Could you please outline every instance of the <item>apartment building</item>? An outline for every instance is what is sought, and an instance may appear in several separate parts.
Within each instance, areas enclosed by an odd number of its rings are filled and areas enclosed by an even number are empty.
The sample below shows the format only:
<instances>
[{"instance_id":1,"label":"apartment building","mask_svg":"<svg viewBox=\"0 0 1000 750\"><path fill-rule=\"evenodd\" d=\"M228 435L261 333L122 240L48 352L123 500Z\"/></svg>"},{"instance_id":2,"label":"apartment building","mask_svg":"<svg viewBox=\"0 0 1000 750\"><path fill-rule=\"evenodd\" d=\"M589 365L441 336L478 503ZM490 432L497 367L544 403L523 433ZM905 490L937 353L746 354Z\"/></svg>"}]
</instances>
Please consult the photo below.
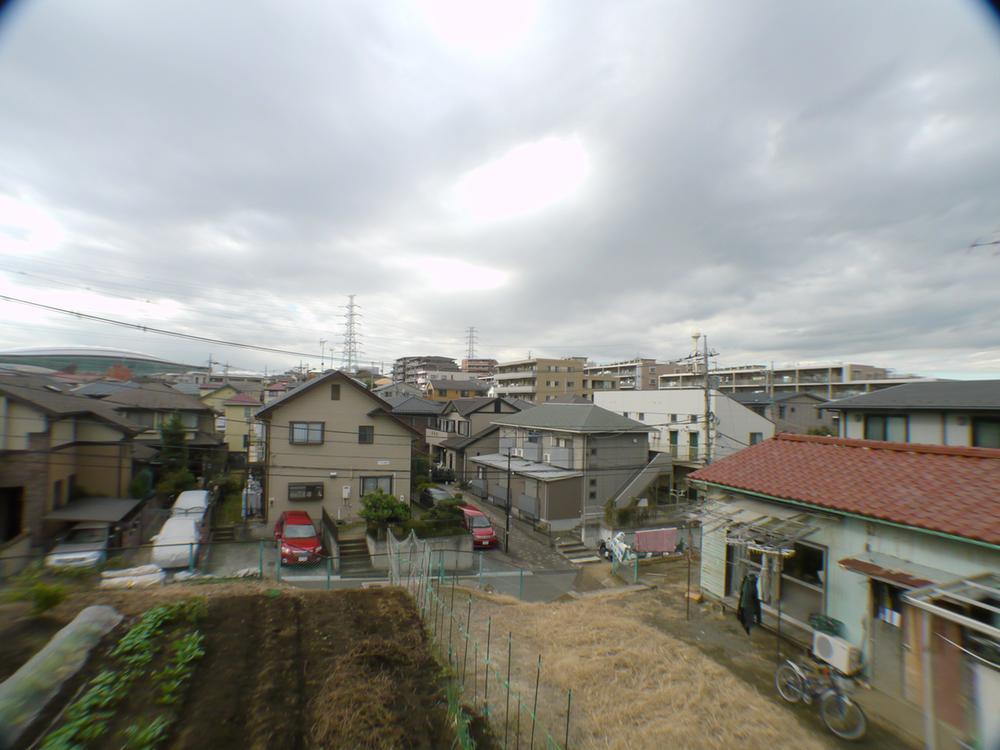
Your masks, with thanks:
<instances>
[{"instance_id":1,"label":"apartment building","mask_svg":"<svg viewBox=\"0 0 1000 750\"><path fill-rule=\"evenodd\" d=\"M414 384L417 382L418 372L422 370L429 371L440 371L455 372L459 369L455 359L449 357L433 355L420 355L418 356L408 356L399 358L394 361L392 371L392 380L397 383L402 382Z\"/></svg>"},{"instance_id":2,"label":"apartment building","mask_svg":"<svg viewBox=\"0 0 1000 750\"><path fill-rule=\"evenodd\" d=\"M461 370L473 377L484 377L493 375L498 363L497 360L488 358L466 358L462 360Z\"/></svg>"},{"instance_id":3,"label":"apartment building","mask_svg":"<svg viewBox=\"0 0 1000 750\"><path fill-rule=\"evenodd\" d=\"M589 363L584 369L584 373L592 380L600 380L607 376L612 376L617 384L617 389L624 390L656 390L659 386L659 379L661 375L676 373L685 371L685 366L672 363L662 363L650 358L639 358L630 360L601 364Z\"/></svg>"},{"instance_id":4,"label":"apartment building","mask_svg":"<svg viewBox=\"0 0 1000 750\"><path fill-rule=\"evenodd\" d=\"M494 395L502 397L521 399L539 404L551 401L559 396L568 395L588 396L590 391L584 385L586 357L571 357L559 359L533 358L498 364L496 369Z\"/></svg>"},{"instance_id":5,"label":"apartment building","mask_svg":"<svg viewBox=\"0 0 1000 750\"><path fill-rule=\"evenodd\" d=\"M776 368L761 365L748 365L710 369L711 386L724 392L753 391L763 390L774 393L797 392L808 392L827 399L844 398L898 385L927 380L913 375L900 375L887 368L862 364L834 363L797 364ZM704 380L704 371L690 365L687 371L659 375L659 389L702 387Z\"/></svg>"}]
</instances>

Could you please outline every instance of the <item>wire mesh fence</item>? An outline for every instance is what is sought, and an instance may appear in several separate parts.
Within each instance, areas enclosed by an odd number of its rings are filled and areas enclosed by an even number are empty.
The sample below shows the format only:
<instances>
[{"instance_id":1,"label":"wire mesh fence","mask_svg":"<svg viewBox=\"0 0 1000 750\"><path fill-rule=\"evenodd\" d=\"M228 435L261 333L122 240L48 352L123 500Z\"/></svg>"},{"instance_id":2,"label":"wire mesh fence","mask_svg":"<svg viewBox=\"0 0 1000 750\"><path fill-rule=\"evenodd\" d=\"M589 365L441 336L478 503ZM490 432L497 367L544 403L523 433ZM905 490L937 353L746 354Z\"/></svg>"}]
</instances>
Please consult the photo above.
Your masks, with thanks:
<instances>
[{"instance_id":1,"label":"wire mesh fence","mask_svg":"<svg viewBox=\"0 0 1000 750\"><path fill-rule=\"evenodd\" d=\"M484 717L501 747L560 749L568 747L572 704L572 689L565 692L565 708L556 715L542 716L539 705L543 666L540 654L533 657L533 686L512 679L512 669L524 674L525 664L515 665L515 654L523 663L524 655L515 645L514 633L494 633L492 617L474 617L474 597L468 588L476 588L476 577L460 577L455 571L449 575L429 544L412 534L402 541L389 535L389 579L392 584L403 587L414 597L430 638L441 660L448 668L450 686L462 699L454 704L456 726L468 726L471 712ZM522 575L518 586L524 586Z\"/></svg>"}]
</instances>

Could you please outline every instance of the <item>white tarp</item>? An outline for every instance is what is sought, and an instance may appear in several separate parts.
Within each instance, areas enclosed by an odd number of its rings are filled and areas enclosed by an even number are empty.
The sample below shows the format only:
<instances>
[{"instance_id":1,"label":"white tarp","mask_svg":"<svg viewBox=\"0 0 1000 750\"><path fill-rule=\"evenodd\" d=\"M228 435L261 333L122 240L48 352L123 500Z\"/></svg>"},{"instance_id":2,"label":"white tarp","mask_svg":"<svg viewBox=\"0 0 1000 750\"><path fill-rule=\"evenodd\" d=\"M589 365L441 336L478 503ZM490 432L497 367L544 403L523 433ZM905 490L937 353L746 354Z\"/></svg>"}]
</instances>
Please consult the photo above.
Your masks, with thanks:
<instances>
[{"instance_id":1,"label":"white tarp","mask_svg":"<svg viewBox=\"0 0 1000 750\"><path fill-rule=\"evenodd\" d=\"M110 606L90 606L81 611L74 620L63 628L37 653L0 685L0 747L13 747L21 735L62 687L83 665L94 646L121 621L122 615Z\"/></svg>"},{"instance_id":2,"label":"white tarp","mask_svg":"<svg viewBox=\"0 0 1000 750\"><path fill-rule=\"evenodd\" d=\"M209 491L199 490L180 492L171 509L171 517L190 517L200 522L204 516L209 503L210 495Z\"/></svg>"},{"instance_id":3,"label":"white tarp","mask_svg":"<svg viewBox=\"0 0 1000 750\"><path fill-rule=\"evenodd\" d=\"M154 545L150 561L161 568L170 568L187 567L197 557L199 536L197 523L194 519L186 517L171 517L164 524L159 533L154 538Z\"/></svg>"}]
</instances>

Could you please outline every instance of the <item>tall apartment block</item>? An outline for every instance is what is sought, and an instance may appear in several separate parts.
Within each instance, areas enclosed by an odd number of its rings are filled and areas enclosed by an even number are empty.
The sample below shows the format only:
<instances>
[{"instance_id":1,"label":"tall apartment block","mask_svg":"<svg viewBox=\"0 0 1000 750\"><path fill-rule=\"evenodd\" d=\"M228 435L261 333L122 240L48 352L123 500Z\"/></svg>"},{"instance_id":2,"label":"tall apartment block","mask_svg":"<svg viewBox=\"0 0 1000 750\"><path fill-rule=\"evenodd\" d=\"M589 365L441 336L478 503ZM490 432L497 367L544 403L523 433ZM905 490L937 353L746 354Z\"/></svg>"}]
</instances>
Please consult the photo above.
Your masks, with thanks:
<instances>
[{"instance_id":1,"label":"tall apartment block","mask_svg":"<svg viewBox=\"0 0 1000 750\"><path fill-rule=\"evenodd\" d=\"M449 357L429 355L403 357L396 359L393 364L392 375L393 382L403 382L416 385L419 371L442 371L457 372L459 369L455 359Z\"/></svg>"},{"instance_id":2,"label":"tall apartment block","mask_svg":"<svg viewBox=\"0 0 1000 750\"><path fill-rule=\"evenodd\" d=\"M559 359L536 358L500 363L496 366L495 383L495 395L514 398L541 403L563 396L591 397L590 388L584 385L586 357L571 357Z\"/></svg>"}]
</instances>

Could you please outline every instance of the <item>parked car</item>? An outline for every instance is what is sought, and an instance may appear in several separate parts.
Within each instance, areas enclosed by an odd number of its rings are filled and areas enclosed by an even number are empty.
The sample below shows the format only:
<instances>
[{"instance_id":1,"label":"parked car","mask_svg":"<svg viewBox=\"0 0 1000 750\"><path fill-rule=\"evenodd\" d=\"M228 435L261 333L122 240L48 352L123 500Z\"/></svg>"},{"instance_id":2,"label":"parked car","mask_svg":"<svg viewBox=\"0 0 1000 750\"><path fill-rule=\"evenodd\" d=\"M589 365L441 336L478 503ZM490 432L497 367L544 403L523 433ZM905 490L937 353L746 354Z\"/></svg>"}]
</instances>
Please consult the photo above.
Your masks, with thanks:
<instances>
[{"instance_id":1,"label":"parked car","mask_svg":"<svg viewBox=\"0 0 1000 750\"><path fill-rule=\"evenodd\" d=\"M421 493L419 503L425 507L429 508L443 501L450 500L454 498L452 493L440 487L431 486L425 488Z\"/></svg>"},{"instance_id":2,"label":"parked car","mask_svg":"<svg viewBox=\"0 0 1000 750\"><path fill-rule=\"evenodd\" d=\"M182 491L177 497L171 509L171 517L191 517L200 523L203 519L207 510L210 500L210 492L203 490Z\"/></svg>"},{"instance_id":3,"label":"parked car","mask_svg":"<svg viewBox=\"0 0 1000 750\"><path fill-rule=\"evenodd\" d=\"M322 559L322 543L310 516L306 511L284 511L275 525L274 538L280 552L281 565L317 563Z\"/></svg>"},{"instance_id":4,"label":"parked car","mask_svg":"<svg viewBox=\"0 0 1000 750\"><path fill-rule=\"evenodd\" d=\"M51 567L92 567L106 561L110 535L110 524L103 522L83 522L74 525L65 536L61 537L58 543L45 558L45 565Z\"/></svg>"},{"instance_id":5,"label":"parked car","mask_svg":"<svg viewBox=\"0 0 1000 750\"><path fill-rule=\"evenodd\" d=\"M162 568L174 568L187 567L197 561L200 548L200 523L193 518L182 516L173 516L166 521L158 534L154 535L151 540L154 544L151 556L151 562Z\"/></svg>"},{"instance_id":6,"label":"parked car","mask_svg":"<svg viewBox=\"0 0 1000 750\"><path fill-rule=\"evenodd\" d=\"M489 518L481 511L470 505L460 505L463 515L463 523L465 527L472 535L474 548L490 548L498 546L498 538Z\"/></svg>"}]
</instances>

